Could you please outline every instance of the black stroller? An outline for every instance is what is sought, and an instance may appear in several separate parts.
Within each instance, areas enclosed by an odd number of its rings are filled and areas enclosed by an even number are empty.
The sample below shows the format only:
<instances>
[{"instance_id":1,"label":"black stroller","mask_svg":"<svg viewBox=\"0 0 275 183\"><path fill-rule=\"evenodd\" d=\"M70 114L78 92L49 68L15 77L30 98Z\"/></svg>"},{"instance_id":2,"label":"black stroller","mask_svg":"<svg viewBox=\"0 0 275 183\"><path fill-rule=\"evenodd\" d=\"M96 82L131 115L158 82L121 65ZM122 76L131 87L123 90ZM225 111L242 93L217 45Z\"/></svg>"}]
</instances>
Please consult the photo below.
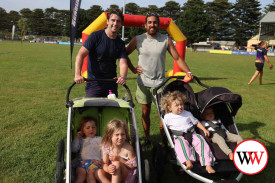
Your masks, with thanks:
<instances>
[{"instance_id":1,"label":"black stroller","mask_svg":"<svg viewBox=\"0 0 275 183\"><path fill-rule=\"evenodd\" d=\"M185 172L194 178L200 181L209 183L218 182L239 182L243 174L238 172L237 168L234 165L233 161L229 160L228 156L222 152L218 145L210 141L209 138L205 137L203 132L196 129L197 133L202 135L208 143L216 159L214 167L216 174L227 175L236 172L237 176L234 180L227 180L223 177L218 180L212 180L215 175L207 175L205 168L201 167L199 162L194 162L192 170L186 170L185 165L181 164L174 150L174 143L171 137L172 135L170 130L168 129L163 120L164 114L160 105L162 96L170 92L177 90L186 95L186 102L184 106L184 109L191 112L197 119L201 120L200 116L206 108L210 107L213 108L214 112L221 120L224 126L232 133L239 134L237 127L233 119L242 104L242 99L240 95L232 93L228 89L220 87L210 87L200 82L200 80L196 77L193 78L198 84L206 89L197 93L194 92L190 85L182 81L183 76L171 76L164 81L161 85L154 90L154 95L157 106L169 145L165 152L161 149L160 144L154 145L152 158L153 160L153 165L156 171L157 177L162 178L164 163L171 163L176 174L179 174ZM228 143L229 147L234 150L237 144L235 143ZM177 80L168 83L169 80L177 78ZM196 159L199 160L198 156L196 153Z\"/></svg>"}]
</instances>

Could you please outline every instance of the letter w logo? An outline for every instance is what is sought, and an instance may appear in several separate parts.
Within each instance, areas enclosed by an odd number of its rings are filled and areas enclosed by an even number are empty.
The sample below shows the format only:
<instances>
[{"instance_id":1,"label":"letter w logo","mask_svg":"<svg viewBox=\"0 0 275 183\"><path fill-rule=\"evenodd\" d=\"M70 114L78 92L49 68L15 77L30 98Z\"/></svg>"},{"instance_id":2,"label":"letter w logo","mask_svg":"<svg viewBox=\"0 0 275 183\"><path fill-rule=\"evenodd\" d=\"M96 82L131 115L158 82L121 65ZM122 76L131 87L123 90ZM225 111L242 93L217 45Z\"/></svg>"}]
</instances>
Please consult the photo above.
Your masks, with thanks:
<instances>
[{"instance_id":1,"label":"letter w logo","mask_svg":"<svg viewBox=\"0 0 275 183\"><path fill-rule=\"evenodd\" d=\"M255 152L250 151L252 152L242 151L237 151L238 156L242 166L242 163L243 165L244 159L248 165L251 159L252 166L254 164L255 160L255 158L258 164L258 166L261 161L262 156L264 152L262 151L260 151L261 154L259 159L258 154L255 150ZM241 152L243 155L243 157L241 157ZM252 154L254 154L254 158L253 159ZM247 156L248 153L248 158Z\"/></svg>"}]
</instances>

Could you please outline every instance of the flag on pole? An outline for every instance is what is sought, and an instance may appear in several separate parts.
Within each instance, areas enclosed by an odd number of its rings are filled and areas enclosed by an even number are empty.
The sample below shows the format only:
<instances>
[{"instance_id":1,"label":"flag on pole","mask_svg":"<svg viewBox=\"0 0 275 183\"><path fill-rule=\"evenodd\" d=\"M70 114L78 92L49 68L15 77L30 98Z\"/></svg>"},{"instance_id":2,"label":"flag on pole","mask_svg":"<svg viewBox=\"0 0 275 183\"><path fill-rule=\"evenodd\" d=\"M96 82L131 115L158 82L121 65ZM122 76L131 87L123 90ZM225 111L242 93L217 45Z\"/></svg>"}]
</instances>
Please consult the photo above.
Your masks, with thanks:
<instances>
[{"instance_id":1,"label":"flag on pole","mask_svg":"<svg viewBox=\"0 0 275 183\"><path fill-rule=\"evenodd\" d=\"M25 31L23 28L21 31L21 47L22 45L23 40L24 42L24 37Z\"/></svg>"},{"instance_id":2,"label":"flag on pole","mask_svg":"<svg viewBox=\"0 0 275 183\"><path fill-rule=\"evenodd\" d=\"M72 68L72 56L73 52L74 44L75 35L77 27L77 23L79 12L81 1L82 0L70 0L70 28L71 32L70 43L71 59L71 70Z\"/></svg>"}]
</instances>

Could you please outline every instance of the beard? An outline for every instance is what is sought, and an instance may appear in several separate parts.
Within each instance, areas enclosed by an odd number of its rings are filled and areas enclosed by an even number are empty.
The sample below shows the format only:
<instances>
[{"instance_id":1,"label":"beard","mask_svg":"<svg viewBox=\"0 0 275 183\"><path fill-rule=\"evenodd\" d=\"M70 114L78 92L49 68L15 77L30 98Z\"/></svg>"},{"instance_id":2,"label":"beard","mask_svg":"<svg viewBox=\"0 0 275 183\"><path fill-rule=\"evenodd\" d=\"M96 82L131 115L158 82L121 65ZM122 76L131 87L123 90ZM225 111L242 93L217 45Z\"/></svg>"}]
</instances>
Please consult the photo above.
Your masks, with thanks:
<instances>
[{"instance_id":1,"label":"beard","mask_svg":"<svg viewBox=\"0 0 275 183\"><path fill-rule=\"evenodd\" d=\"M157 35L158 29L155 27L154 26L152 31L151 29L153 28L149 28L147 31L148 34L152 36L153 36Z\"/></svg>"}]
</instances>

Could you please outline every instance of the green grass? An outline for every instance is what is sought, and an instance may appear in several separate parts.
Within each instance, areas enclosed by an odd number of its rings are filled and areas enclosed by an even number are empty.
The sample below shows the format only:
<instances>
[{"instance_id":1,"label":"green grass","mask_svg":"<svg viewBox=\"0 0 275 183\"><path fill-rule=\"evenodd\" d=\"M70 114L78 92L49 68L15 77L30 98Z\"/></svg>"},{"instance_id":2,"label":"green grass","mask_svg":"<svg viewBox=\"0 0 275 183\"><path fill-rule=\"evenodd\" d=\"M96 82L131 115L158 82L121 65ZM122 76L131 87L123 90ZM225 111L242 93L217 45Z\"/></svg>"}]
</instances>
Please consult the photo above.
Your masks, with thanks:
<instances>
[{"instance_id":1,"label":"green grass","mask_svg":"<svg viewBox=\"0 0 275 183\"><path fill-rule=\"evenodd\" d=\"M67 120L68 111L64 104L67 90L74 78L74 68L70 70L70 47L65 45L35 44L15 42L0 42L0 142L0 181L5 183L14 182L54 182L55 167L58 141L66 136ZM187 52L186 60L193 73L200 78L202 82L210 86L224 87L242 96L243 104L238 113L235 120L243 139L255 139L260 141L267 147L269 154L269 162L264 171L257 175L243 177L241 182L249 183L258 182L275 182L273 173L275 168L274 162L275 138L275 72L268 69L267 64L264 69L263 85L259 87L257 79L251 86L246 85L255 71L254 62L255 56L224 55L216 54ZM183 182L198 182L188 176L175 176L170 166L166 166L163 182ZM153 142L159 142L158 117L156 107L152 104L151 123L151 134ZM144 134L141 122L141 106L137 103L135 109L140 138L143 143ZM136 76L129 71L127 83L134 97L136 86ZM85 96L84 85L77 85L72 91L71 98ZM167 71L173 68L173 62L170 56L167 56ZM135 52L130 56L135 66L137 62L137 52ZM196 92L202 90L198 85L190 83ZM151 177L150 182L155 182L155 175L151 167ZM123 88L119 87L120 98L126 93ZM151 158L151 150L144 153L147 158ZM275 57L269 57L270 61L275 65ZM74 58L80 46L75 46Z\"/></svg>"}]
</instances>

